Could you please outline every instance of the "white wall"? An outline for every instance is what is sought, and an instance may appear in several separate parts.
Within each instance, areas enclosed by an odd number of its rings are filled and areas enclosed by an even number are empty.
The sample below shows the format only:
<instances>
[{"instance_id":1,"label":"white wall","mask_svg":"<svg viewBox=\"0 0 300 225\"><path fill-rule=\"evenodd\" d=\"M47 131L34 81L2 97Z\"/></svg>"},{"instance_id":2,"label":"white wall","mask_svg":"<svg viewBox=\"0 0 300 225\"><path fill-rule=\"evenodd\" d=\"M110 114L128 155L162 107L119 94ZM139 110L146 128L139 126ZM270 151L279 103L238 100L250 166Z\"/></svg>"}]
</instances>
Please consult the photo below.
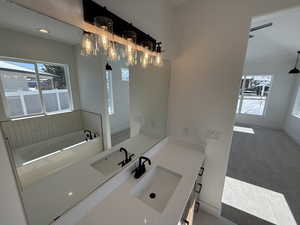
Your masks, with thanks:
<instances>
[{"instance_id":1,"label":"white wall","mask_svg":"<svg viewBox=\"0 0 300 225\"><path fill-rule=\"evenodd\" d=\"M294 85L291 97L290 106L289 104L289 109L286 115L286 118L284 126L284 130L286 131L288 135L294 139L294 141L300 145L300 118L293 116L292 113L298 91L300 87L300 79L299 74L295 79Z\"/></svg>"},{"instance_id":2,"label":"white wall","mask_svg":"<svg viewBox=\"0 0 300 225\"><path fill-rule=\"evenodd\" d=\"M203 180L204 186L201 195L201 199L205 205L208 205L216 214L220 213L222 192L230 148L235 107L238 90L239 82L242 72L247 43L247 33L250 21L250 16L247 12L247 8L243 2L210 0L198 1L192 0L183 8L178 11L179 27L183 27L181 38L181 53L173 62L172 67L172 71L169 114L169 131L171 135L178 136L188 136L196 142L206 141L206 139L212 132L216 132L218 141L209 142L207 149L206 171Z\"/></svg>"},{"instance_id":3,"label":"white wall","mask_svg":"<svg viewBox=\"0 0 300 225\"><path fill-rule=\"evenodd\" d=\"M172 72L169 108L169 134L176 136L183 136L195 142L205 141L209 138L218 139L208 141L206 166L207 170L203 179L204 186L201 195L202 204L212 212L219 214L221 209L221 200L230 150L234 118L239 85L242 74L248 39L248 31L251 17L262 13L266 13L294 5L297 1L243 1L231 0L227 1L211 0L191 0L184 6L178 7L176 24L180 31L176 33L180 41L178 46L179 50L178 55L172 63Z\"/></svg>"},{"instance_id":4,"label":"white wall","mask_svg":"<svg viewBox=\"0 0 300 225\"><path fill-rule=\"evenodd\" d=\"M76 61L78 73L78 78L81 107L83 109L91 112L104 114L106 110L105 109L105 84L103 75L104 71L104 67L105 63L103 58L99 56L96 57L92 56L84 56L80 55L80 48L78 45L76 48Z\"/></svg>"},{"instance_id":5,"label":"white wall","mask_svg":"<svg viewBox=\"0 0 300 225\"><path fill-rule=\"evenodd\" d=\"M0 131L0 176L1 180L0 197L0 216L1 224L6 225L26 225L25 215L22 207L20 198L13 173L5 146L1 130Z\"/></svg>"},{"instance_id":6,"label":"white wall","mask_svg":"<svg viewBox=\"0 0 300 225\"><path fill-rule=\"evenodd\" d=\"M69 65L72 94L74 105L74 109L78 109L80 105L79 97L78 92L78 83L77 72L75 64L75 58L72 45L66 44L64 43L46 39L44 39L23 33L18 32L6 29L0 28L0 56L11 57L23 59L35 60L48 62L65 64ZM2 100L0 100L0 120L7 120L3 109Z\"/></svg>"},{"instance_id":7,"label":"white wall","mask_svg":"<svg viewBox=\"0 0 300 225\"><path fill-rule=\"evenodd\" d=\"M112 84L113 92L114 110L114 114L110 115L109 118L110 122L111 134L115 134L116 133L130 128L129 119L129 81L123 81L122 79L121 72L121 68L123 67L127 68L128 67L124 64L126 63L122 61L114 62L109 63L112 67Z\"/></svg>"},{"instance_id":8,"label":"white wall","mask_svg":"<svg viewBox=\"0 0 300 225\"><path fill-rule=\"evenodd\" d=\"M274 21L274 25L267 29L261 30L255 33L255 37L249 40L249 41L243 75L273 75L271 91L267 101L265 116L259 116L240 114L236 114L236 122L244 124L255 125L278 129L282 129L284 124L285 116L289 106L291 90L294 80L293 76L288 74L289 68L291 68L294 61L294 56L291 61L289 56L290 52L289 48L283 45L286 37L284 30L285 26L280 23L281 17L273 15L275 16L266 21ZM256 22L263 19L258 17L253 20L252 24L261 24L265 21L258 23ZM271 39L276 36L277 40Z\"/></svg>"},{"instance_id":9,"label":"white wall","mask_svg":"<svg viewBox=\"0 0 300 225\"><path fill-rule=\"evenodd\" d=\"M290 64L286 62L282 61L278 61L274 59L277 56L273 56L274 61L269 62L263 61L260 63L246 62L243 74L252 75L273 75L272 85L270 94L267 101L266 110L264 116L258 116L241 114L237 114L235 120L238 123L253 125L261 126L276 129L282 129L284 124L286 114L288 110L290 100L290 96L294 80L292 76L288 72L289 67L290 69ZM256 51L260 48L255 48Z\"/></svg>"},{"instance_id":10,"label":"white wall","mask_svg":"<svg viewBox=\"0 0 300 225\"><path fill-rule=\"evenodd\" d=\"M131 137L135 136L141 133L150 136L158 138L166 136L168 108L169 86L171 71L171 67L170 62L165 60L162 67L149 66L145 69L139 64L130 68L131 77L130 78L130 119Z\"/></svg>"}]
</instances>

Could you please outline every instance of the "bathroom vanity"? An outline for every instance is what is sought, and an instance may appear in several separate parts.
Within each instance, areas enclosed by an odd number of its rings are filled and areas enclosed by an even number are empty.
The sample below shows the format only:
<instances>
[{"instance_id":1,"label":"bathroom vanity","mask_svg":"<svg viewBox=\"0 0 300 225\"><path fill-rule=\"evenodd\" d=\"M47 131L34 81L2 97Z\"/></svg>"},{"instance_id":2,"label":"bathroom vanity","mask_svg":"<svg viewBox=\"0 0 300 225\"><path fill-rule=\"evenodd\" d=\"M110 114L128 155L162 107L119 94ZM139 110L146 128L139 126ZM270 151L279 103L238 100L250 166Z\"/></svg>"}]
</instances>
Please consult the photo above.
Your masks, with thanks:
<instances>
[{"instance_id":1,"label":"bathroom vanity","mask_svg":"<svg viewBox=\"0 0 300 225\"><path fill-rule=\"evenodd\" d=\"M167 135L168 98L171 67L169 61L161 59L163 64L159 66L149 61L148 65L138 63L129 65L128 58L122 54L129 47L110 40L110 49L118 50L119 58L113 58L103 49L97 54L86 54L87 36L100 39L101 27L85 22L82 14L77 14L76 24L56 19L53 16L32 10L22 5L24 1L0 1L0 12L0 134L6 142L0 148L7 152L27 220L27 225L47 225L57 222L75 208L90 198L95 193L101 192L96 199L102 199L112 190L111 183L119 184L124 172L131 170L137 159L150 149L159 144ZM169 187L172 191L165 195L167 200L172 197L184 178L181 174L161 166L153 174L168 174L166 180L173 174L176 185ZM135 199L143 199L144 188L136 188L130 196ZM77 0L75 5L79 7L77 11L82 13L81 0ZM154 208L165 211L166 202ZM150 37L139 32L139 41ZM152 175L150 180L158 184L161 182ZM87 32L89 29L96 29L95 33ZM85 211L77 212L74 218ZM155 159L152 165L156 165Z\"/></svg>"},{"instance_id":2,"label":"bathroom vanity","mask_svg":"<svg viewBox=\"0 0 300 225\"><path fill-rule=\"evenodd\" d=\"M203 172L202 166L205 159L205 155L203 147L190 145L180 141L166 138L166 139L146 153L144 155L151 160L151 166L146 165L146 173L138 179L135 179L132 173L137 164L131 166L113 178L100 188L56 221L53 225L66 224L89 225L95 225L100 223L108 225L125 224L131 225L150 224L156 225L159 224L171 225L178 224L192 224L193 213L197 212L199 205L197 197L200 191L198 183L201 182L201 176ZM101 188L111 190L109 193Z\"/></svg>"}]
</instances>

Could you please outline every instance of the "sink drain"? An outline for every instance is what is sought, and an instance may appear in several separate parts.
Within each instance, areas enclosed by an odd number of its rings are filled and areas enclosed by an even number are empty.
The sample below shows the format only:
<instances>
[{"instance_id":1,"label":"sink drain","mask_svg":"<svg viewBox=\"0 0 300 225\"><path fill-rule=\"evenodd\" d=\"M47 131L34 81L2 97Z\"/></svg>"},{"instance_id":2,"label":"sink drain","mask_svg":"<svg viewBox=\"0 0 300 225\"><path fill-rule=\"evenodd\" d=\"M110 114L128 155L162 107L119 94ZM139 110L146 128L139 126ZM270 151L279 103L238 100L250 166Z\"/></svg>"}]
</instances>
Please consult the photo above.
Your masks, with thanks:
<instances>
[{"instance_id":1,"label":"sink drain","mask_svg":"<svg viewBox=\"0 0 300 225\"><path fill-rule=\"evenodd\" d=\"M154 193L152 193L148 196L152 199L154 199L156 196L156 194Z\"/></svg>"}]
</instances>

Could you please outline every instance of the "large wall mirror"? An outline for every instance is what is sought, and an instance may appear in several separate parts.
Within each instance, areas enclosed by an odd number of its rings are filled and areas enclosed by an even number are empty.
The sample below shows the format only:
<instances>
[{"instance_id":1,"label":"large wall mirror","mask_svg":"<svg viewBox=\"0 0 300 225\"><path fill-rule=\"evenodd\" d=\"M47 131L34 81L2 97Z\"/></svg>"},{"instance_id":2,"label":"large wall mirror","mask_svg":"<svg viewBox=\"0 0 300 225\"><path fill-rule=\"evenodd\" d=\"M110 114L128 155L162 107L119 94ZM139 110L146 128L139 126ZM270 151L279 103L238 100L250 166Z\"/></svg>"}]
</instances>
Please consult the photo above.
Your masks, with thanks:
<instances>
[{"instance_id":1,"label":"large wall mirror","mask_svg":"<svg viewBox=\"0 0 300 225\"><path fill-rule=\"evenodd\" d=\"M7 1L0 1L0 110L1 132L6 141L6 145L16 177L29 225L48 225L121 170L135 161L139 156L166 137L167 105L169 90L170 66L166 60L161 68L152 66L144 68L140 65L128 66L125 60L110 61L104 56L82 56L80 46L83 32L78 27L61 22ZM130 157L130 163L124 163L125 149Z\"/></svg>"}]
</instances>

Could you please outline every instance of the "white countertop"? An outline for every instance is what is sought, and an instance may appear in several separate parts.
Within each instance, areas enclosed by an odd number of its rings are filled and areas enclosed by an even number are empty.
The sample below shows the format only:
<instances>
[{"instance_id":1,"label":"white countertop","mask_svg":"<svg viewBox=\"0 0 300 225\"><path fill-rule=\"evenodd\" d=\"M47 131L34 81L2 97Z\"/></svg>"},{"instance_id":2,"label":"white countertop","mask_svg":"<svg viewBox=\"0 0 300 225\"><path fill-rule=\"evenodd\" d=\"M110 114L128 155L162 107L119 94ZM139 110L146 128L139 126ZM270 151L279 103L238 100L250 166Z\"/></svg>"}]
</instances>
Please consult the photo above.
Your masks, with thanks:
<instances>
[{"instance_id":1,"label":"white countertop","mask_svg":"<svg viewBox=\"0 0 300 225\"><path fill-rule=\"evenodd\" d=\"M182 215L185 206L191 193L200 168L203 163L205 156L201 149L173 142L167 144L157 153L151 159L153 168L156 166L160 166L182 175L182 177L167 205L161 214L147 205L132 195L131 194L132 189L143 177L137 180L132 175L123 183L111 193L95 207L86 214L77 225L140 225L144 224L155 225L177 225ZM147 172L151 168L147 165Z\"/></svg>"},{"instance_id":2,"label":"white countertop","mask_svg":"<svg viewBox=\"0 0 300 225\"><path fill-rule=\"evenodd\" d=\"M131 153L135 153L137 157L157 143L159 139L141 135L140 135L125 141L119 145L115 146L110 151L106 151L85 159L61 169L50 175L41 178L33 184L25 186L27 187L23 189L22 195L26 211L31 225L46 225L52 222L54 218L60 216L79 202L85 198L113 175L118 173L125 168L121 168L109 177L106 177L98 171L91 167L92 163L100 159L114 151L119 149L121 146L126 148Z\"/></svg>"}]
</instances>

